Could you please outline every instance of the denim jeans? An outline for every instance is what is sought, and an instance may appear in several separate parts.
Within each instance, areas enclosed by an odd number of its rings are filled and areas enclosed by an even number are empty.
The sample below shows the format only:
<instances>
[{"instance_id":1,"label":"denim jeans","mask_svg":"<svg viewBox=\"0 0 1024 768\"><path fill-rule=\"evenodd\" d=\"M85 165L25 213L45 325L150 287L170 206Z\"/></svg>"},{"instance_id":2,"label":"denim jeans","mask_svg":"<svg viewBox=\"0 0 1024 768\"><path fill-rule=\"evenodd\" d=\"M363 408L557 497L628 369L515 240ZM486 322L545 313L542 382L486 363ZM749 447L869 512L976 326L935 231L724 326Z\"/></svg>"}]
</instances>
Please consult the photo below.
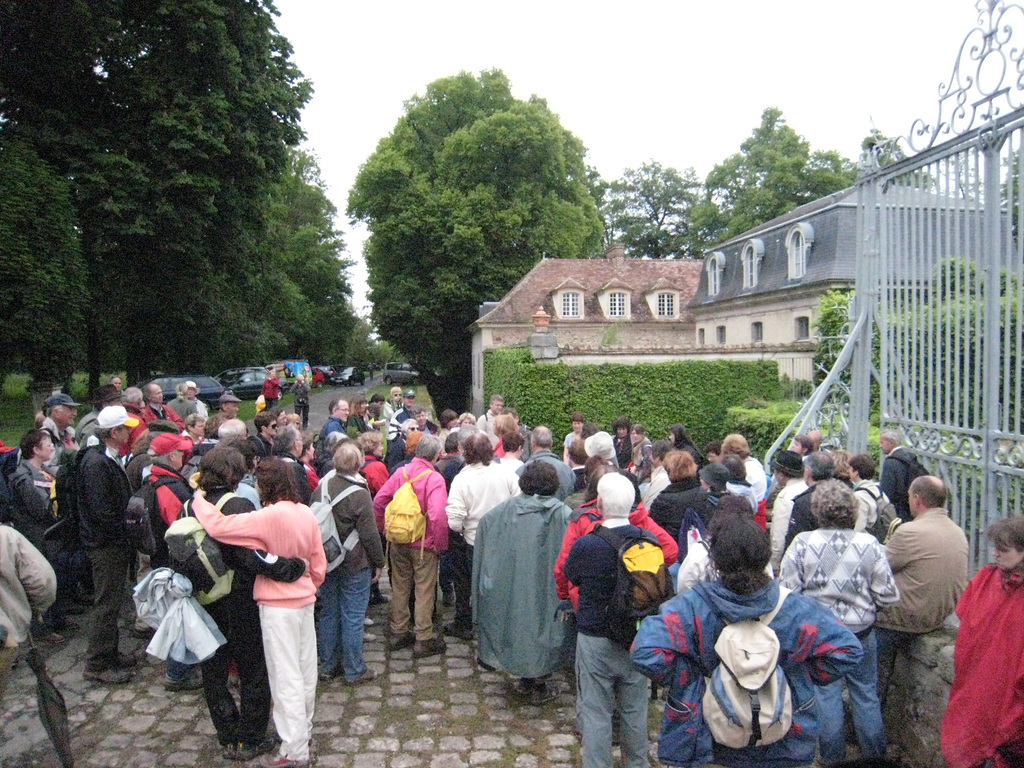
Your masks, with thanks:
<instances>
[{"instance_id":1,"label":"denim jeans","mask_svg":"<svg viewBox=\"0 0 1024 768\"><path fill-rule=\"evenodd\" d=\"M877 690L878 661L876 633L872 630L860 640L864 650L863 661L843 680L839 680L818 689L819 717L819 744L822 761L828 764L842 762L846 755L845 721L842 696L844 681L849 692L851 712L862 757L884 757L886 752L886 741Z\"/></svg>"},{"instance_id":2,"label":"denim jeans","mask_svg":"<svg viewBox=\"0 0 1024 768\"><path fill-rule=\"evenodd\" d=\"M346 679L355 680L367 670L363 657L363 641L364 621L369 601L372 568L365 568L350 574L342 574L340 568L327 574L320 588L320 607L318 640L321 672L332 674L343 669Z\"/></svg>"},{"instance_id":3,"label":"denim jeans","mask_svg":"<svg viewBox=\"0 0 1024 768\"><path fill-rule=\"evenodd\" d=\"M629 651L608 639L579 633L577 637L576 663L577 691L577 719L583 738L582 760L584 768L609 768L613 765L612 754L612 717L616 710L620 715L621 765L625 768L649 768L647 723L648 709L648 680L632 665Z\"/></svg>"}]
</instances>

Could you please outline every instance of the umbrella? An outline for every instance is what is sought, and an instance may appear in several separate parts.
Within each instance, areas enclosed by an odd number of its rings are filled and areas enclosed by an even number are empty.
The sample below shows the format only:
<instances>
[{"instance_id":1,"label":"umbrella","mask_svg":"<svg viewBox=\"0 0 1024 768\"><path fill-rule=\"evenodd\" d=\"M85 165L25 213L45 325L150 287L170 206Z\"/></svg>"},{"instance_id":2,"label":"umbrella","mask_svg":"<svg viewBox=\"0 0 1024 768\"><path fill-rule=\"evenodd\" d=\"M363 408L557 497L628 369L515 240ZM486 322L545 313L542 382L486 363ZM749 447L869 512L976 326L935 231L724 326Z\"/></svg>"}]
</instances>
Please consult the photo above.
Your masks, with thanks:
<instances>
[{"instance_id":1,"label":"umbrella","mask_svg":"<svg viewBox=\"0 0 1024 768\"><path fill-rule=\"evenodd\" d=\"M37 677L37 701L40 718L44 727L53 743L63 768L73 768L73 758L70 746L70 735L66 704L63 696L49 676L42 653L30 642L30 648L27 654L26 661Z\"/></svg>"}]
</instances>

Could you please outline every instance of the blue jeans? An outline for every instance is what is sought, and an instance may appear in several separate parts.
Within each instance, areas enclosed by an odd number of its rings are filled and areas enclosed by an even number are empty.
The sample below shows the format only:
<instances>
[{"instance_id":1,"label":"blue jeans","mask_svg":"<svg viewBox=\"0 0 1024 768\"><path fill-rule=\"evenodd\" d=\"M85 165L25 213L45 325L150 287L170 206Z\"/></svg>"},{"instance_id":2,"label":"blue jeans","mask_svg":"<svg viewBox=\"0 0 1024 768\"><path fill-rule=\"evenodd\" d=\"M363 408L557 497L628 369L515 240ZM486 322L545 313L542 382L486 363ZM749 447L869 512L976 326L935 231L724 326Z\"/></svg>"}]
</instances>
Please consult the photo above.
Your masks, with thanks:
<instances>
[{"instance_id":1,"label":"blue jeans","mask_svg":"<svg viewBox=\"0 0 1024 768\"><path fill-rule=\"evenodd\" d=\"M365 568L353 574L342 574L340 567L327 575L320 589L320 606L318 640L318 651L321 672L334 674L343 669L346 679L355 680L367 671L363 658L363 641L364 621L369 601L372 568Z\"/></svg>"},{"instance_id":2,"label":"blue jeans","mask_svg":"<svg viewBox=\"0 0 1024 768\"><path fill-rule=\"evenodd\" d=\"M579 633L577 637L576 663L577 689L577 719L583 738L583 768L612 768L612 724L613 712L618 711L620 716L621 765L625 768L649 768L647 723L648 707L648 681L632 664L629 651L606 638L592 636Z\"/></svg>"},{"instance_id":3,"label":"blue jeans","mask_svg":"<svg viewBox=\"0 0 1024 768\"><path fill-rule=\"evenodd\" d=\"M877 690L878 662L876 632L872 630L860 640L864 650L863 660L844 680L840 680L818 689L819 721L819 744L822 761L828 764L842 762L846 756L845 722L842 695L844 681L849 692L851 712L862 757L884 757L886 752L886 741Z\"/></svg>"}]
</instances>

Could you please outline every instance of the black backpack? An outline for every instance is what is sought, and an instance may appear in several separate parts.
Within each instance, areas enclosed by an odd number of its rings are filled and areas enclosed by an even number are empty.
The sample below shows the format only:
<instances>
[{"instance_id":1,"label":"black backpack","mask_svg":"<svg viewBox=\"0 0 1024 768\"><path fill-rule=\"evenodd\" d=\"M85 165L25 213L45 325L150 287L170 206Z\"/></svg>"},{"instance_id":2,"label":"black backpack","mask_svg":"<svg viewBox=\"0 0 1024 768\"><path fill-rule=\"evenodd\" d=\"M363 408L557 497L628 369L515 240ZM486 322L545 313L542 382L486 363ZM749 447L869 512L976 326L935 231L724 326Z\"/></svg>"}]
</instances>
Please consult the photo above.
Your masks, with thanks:
<instances>
[{"instance_id":1,"label":"black backpack","mask_svg":"<svg viewBox=\"0 0 1024 768\"><path fill-rule=\"evenodd\" d=\"M56 521L44 534L45 540L60 541L73 548L77 546L79 527L78 475L83 457L88 450L104 450L103 446L78 449L77 451L65 451L61 456L51 493L52 512Z\"/></svg>"},{"instance_id":2,"label":"black backpack","mask_svg":"<svg viewBox=\"0 0 1024 768\"><path fill-rule=\"evenodd\" d=\"M895 506L883 492L879 491L877 496L869 487L862 488L875 502L877 513L875 524L865 530L874 536L880 543L884 544L901 521Z\"/></svg>"},{"instance_id":3,"label":"black backpack","mask_svg":"<svg viewBox=\"0 0 1024 768\"><path fill-rule=\"evenodd\" d=\"M10 522L14 502L12 490L10 484L10 479L19 464L20 452L17 448L3 450L0 454L0 523Z\"/></svg>"},{"instance_id":4,"label":"black backpack","mask_svg":"<svg viewBox=\"0 0 1024 768\"><path fill-rule=\"evenodd\" d=\"M137 551L151 557L164 548L162 532L167 528L160 515L158 493L159 487L182 484L177 478L159 477L154 481L148 477L142 486L130 496L125 513L125 526L128 540ZM182 504L190 498L192 494L182 494L177 488L172 488ZM154 525L162 529L160 535L155 532Z\"/></svg>"},{"instance_id":5,"label":"black backpack","mask_svg":"<svg viewBox=\"0 0 1024 768\"><path fill-rule=\"evenodd\" d=\"M606 606L605 620L610 639L622 646L629 648L636 636L639 622L644 618L657 613L661 604L672 595L671 581L661 548L655 536L647 530L641 530L639 535L627 534L616 528L607 528L599 524L587 535L595 535L611 546L616 553L616 581L611 597Z\"/></svg>"}]
</instances>

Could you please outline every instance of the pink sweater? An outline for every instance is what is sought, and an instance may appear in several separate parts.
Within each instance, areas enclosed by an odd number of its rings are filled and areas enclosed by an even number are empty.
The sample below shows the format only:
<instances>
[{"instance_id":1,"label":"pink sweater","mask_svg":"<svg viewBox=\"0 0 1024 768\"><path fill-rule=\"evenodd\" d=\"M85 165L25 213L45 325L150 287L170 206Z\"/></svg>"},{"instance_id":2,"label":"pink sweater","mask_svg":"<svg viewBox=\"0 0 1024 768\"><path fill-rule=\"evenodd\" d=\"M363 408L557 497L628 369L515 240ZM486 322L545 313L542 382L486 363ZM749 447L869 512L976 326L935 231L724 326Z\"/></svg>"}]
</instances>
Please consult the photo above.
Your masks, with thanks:
<instances>
[{"instance_id":1,"label":"pink sweater","mask_svg":"<svg viewBox=\"0 0 1024 768\"><path fill-rule=\"evenodd\" d=\"M308 561L308 571L298 580L292 583L283 583L261 576L256 576L253 597L258 603L287 608L299 608L315 602L317 587L323 583L326 571L326 560L319 528L315 518L307 506L288 501L281 501L253 512L233 515L224 515L197 492L193 500L192 508L197 518L210 536L224 543L264 550L280 557L299 557Z\"/></svg>"}]
</instances>

